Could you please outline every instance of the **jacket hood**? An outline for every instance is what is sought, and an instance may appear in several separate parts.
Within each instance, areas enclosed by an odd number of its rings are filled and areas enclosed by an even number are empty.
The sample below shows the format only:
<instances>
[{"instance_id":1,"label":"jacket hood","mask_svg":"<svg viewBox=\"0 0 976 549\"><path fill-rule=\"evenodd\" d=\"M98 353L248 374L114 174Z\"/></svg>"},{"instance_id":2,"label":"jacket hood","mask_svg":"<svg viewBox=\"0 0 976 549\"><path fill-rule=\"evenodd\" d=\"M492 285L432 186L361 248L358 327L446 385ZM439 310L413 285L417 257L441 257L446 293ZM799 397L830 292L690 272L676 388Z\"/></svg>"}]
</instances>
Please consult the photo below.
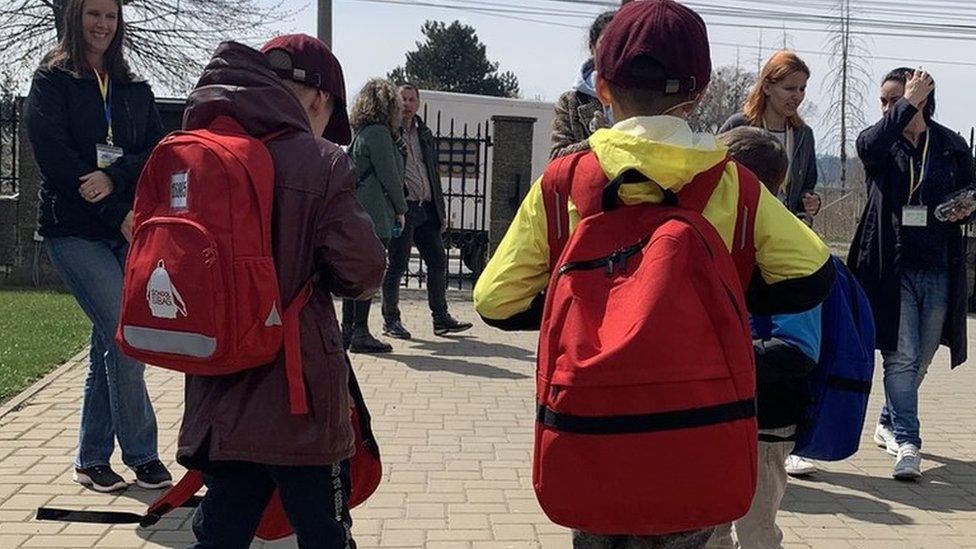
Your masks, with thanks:
<instances>
[{"instance_id":1,"label":"jacket hood","mask_svg":"<svg viewBox=\"0 0 976 549\"><path fill-rule=\"evenodd\" d=\"M294 94L273 71L261 52L236 42L225 42L218 47L195 88L189 96L183 122L184 129L189 130L208 127L217 116L228 116L238 121L250 135L260 136L281 130L290 129L310 133L311 129L307 114Z\"/></svg>"},{"instance_id":2,"label":"jacket hood","mask_svg":"<svg viewBox=\"0 0 976 549\"><path fill-rule=\"evenodd\" d=\"M620 194L625 203L658 202L662 198L661 188L677 192L697 176L713 167L726 157L728 151L712 134L694 133L684 119L670 116L633 117L618 123L612 128L599 130L589 138L589 143L608 178L612 180L628 170L636 170L649 179L648 183L622 186Z\"/></svg>"},{"instance_id":3,"label":"jacket hood","mask_svg":"<svg viewBox=\"0 0 976 549\"><path fill-rule=\"evenodd\" d=\"M581 71L572 89L591 97L597 98L596 85L595 79L596 75L595 64L593 59L589 59L581 66Z\"/></svg>"}]
</instances>

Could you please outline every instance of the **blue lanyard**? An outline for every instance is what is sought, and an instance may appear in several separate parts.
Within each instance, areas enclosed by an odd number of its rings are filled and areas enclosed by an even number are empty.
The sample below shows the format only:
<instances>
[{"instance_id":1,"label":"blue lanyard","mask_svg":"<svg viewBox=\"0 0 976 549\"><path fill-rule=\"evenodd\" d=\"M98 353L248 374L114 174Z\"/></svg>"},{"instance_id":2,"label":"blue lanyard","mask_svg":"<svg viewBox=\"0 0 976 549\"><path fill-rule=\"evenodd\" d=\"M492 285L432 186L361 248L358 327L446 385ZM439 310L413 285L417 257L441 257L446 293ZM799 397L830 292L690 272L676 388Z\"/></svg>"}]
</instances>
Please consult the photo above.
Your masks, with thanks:
<instances>
[{"instance_id":1,"label":"blue lanyard","mask_svg":"<svg viewBox=\"0 0 976 549\"><path fill-rule=\"evenodd\" d=\"M112 81L108 76L103 80L97 70L94 70L99 89L103 102L104 114L107 126L106 144L113 146L112 115L111 101L112 93Z\"/></svg>"}]
</instances>

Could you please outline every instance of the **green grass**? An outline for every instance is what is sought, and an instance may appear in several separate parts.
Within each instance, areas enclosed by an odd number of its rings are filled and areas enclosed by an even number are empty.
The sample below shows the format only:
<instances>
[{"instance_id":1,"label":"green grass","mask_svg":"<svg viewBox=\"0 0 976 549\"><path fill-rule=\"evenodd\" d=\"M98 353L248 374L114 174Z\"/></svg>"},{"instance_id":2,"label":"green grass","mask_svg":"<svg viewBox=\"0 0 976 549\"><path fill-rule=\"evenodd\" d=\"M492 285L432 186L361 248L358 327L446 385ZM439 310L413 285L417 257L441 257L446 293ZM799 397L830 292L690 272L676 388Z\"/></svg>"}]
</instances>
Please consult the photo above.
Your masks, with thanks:
<instances>
[{"instance_id":1,"label":"green grass","mask_svg":"<svg viewBox=\"0 0 976 549\"><path fill-rule=\"evenodd\" d=\"M7 400L75 354L88 342L91 326L90 322L71 295L36 291L16 291L0 290L0 402Z\"/></svg>"}]
</instances>

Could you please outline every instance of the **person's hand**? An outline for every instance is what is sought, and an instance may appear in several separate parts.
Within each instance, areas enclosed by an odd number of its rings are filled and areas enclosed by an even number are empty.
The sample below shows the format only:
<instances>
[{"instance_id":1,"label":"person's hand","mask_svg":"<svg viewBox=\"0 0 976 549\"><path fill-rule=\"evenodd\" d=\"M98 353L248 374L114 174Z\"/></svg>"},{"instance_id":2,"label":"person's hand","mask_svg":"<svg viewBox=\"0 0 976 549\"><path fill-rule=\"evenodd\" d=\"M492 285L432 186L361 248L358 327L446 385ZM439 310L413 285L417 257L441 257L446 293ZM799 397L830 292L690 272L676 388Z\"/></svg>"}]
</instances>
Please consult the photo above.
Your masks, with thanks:
<instances>
[{"instance_id":1,"label":"person's hand","mask_svg":"<svg viewBox=\"0 0 976 549\"><path fill-rule=\"evenodd\" d=\"M947 219L948 221L953 223L961 221L967 218L973 214L976 209L976 205L965 208L957 209L953 209L952 213L950 213Z\"/></svg>"},{"instance_id":2,"label":"person's hand","mask_svg":"<svg viewBox=\"0 0 976 549\"><path fill-rule=\"evenodd\" d=\"M812 193L805 193L802 198L804 209L807 214L814 216L818 214L822 205L822 201L819 195Z\"/></svg>"},{"instance_id":3,"label":"person's hand","mask_svg":"<svg viewBox=\"0 0 976 549\"><path fill-rule=\"evenodd\" d=\"M405 227L405 215L401 214L395 216L396 223L402 228Z\"/></svg>"},{"instance_id":4,"label":"person's hand","mask_svg":"<svg viewBox=\"0 0 976 549\"><path fill-rule=\"evenodd\" d=\"M133 212L130 210L123 221L120 227L120 230L126 241L131 243L132 237L132 228Z\"/></svg>"},{"instance_id":5,"label":"person's hand","mask_svg":"<svg viewBox=\"0 0 976 549\"><path fill-rule=\"evenodd\" d=\"M79 188L80 195L89 203L95 203L101 201L113 192L114 186L110 177L104 172L99 170L84 175L79 178L82 183Z\"/></svg>"},{"instance_id":6,"label":"person's hand","mask_svg":"<svg viewBox=\"0 0 976 549\"><path fill-rule=\"evenodd\" d=\"M918 109L921 109L922 105L926 100L935 88L934 80L931 75L919 68L915 70L908 79L906 84L904 97L913 105Z\"/></svg>"}]
</instances>

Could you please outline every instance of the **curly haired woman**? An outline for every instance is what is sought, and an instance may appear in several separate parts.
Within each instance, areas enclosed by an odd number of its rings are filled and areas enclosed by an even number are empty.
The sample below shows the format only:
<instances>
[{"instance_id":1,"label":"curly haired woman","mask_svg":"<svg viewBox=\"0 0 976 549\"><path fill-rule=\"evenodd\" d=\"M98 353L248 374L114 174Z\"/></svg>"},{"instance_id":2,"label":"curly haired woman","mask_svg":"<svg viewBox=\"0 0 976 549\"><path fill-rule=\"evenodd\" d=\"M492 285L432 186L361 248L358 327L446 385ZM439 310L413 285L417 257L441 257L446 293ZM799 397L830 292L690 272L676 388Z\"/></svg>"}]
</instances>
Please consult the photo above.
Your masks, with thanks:
<instances>
[{"instance_id":1,"label":"curly haired woman","mask_svg":"<svg viewBox=\"0 0 976 549\"><path fill-rule=\"evenodd\" d=\"M372 219L377 236L387 247L396 230L403 228L407 206L404 190L404 155L395 138L402 120L403 100L396 86L384 79L372 79L360 90L350 113L350 122L355 133L349 152L357 167L357 198ZM361 301L345 300L343 306L342 332L345 343L353 353L388 353L393 347L370 334L368 323L371 300Z\"/></svg>"}]
</instances>

